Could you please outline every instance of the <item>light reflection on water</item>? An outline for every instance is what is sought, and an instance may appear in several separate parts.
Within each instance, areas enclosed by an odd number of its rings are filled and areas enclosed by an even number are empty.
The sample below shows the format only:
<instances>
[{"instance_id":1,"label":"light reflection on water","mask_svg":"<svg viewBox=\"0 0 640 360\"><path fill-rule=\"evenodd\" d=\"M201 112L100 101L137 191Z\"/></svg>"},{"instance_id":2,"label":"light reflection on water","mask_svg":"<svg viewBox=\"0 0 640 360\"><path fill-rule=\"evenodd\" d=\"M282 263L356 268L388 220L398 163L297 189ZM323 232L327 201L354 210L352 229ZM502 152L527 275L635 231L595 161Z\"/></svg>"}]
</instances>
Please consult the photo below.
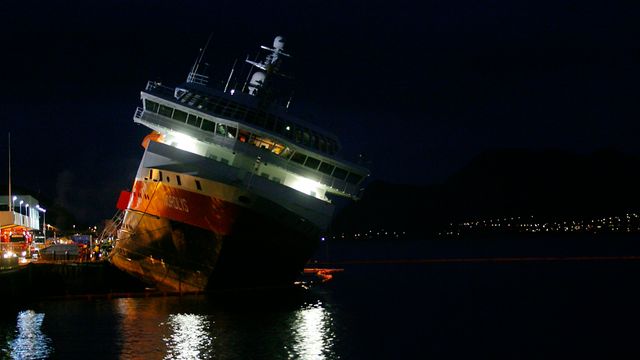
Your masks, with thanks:
<instances>
[{"instance_id":1,"label":"light reflection on water","mask_svg":"<svg viewBox=\"0 0 640 360\"><path fill-rule=\"evenodd\" d=\"M0 337L4 337L4 344L0 349L0 358L29 359L45 359L51 357L70 359L86 359L88 354L94 354L98 345L101 356L105 358L134 359L242 359L246 358L267 359L339 359L336 347L340 341L335 329L336 310L314 296L299 297L280 294L273 297L245 293L224 300L217 296L106 299L94 301L47 301L38 303L35 310L17 312L17 325L13 315L0 322ZM46 313L47 321L43 324Z\"/></svg>"},{"instance_id":2,"label":"light reflection on water","mask_svg":"<svg viewBox=\"0 0 640 360\"><path fill-rule=\"evenodd\" d=\"M19 313L17 317L16 336L8 345L12 359L43 359L48 357L52 353L51 340L42 332L41 328L45 315L44 313L37 313L32 310L27 310Z\"/></svg>"},{"instance_id":3,"label":"light reflection on water","mask_svg":"<svg viewBox=\"0 0 640 360\"><path fill-rule=\"evenodd\" d=\"M206 316L193 314L170 314L167 323L171 328L172 332L170 336L163 339L165 341L167 348L165 359L203 359L212 357L211 345L214 338L210 324Z\"/></svg>"},{"instance_id":4,"label":"light reflection on water","mask_svg":"<svg viewBox=\"0 0 640 360\"><path fill-rule=\"evenodd\" d=\"M327 310L320 301L314 304L309 304L298 310L295 315L295 319L292 325L291 330L294 335L294 344L286 347L289 351L289 358L296 359L320 359L333 358L332 350L335 334L332 324L331 314Z\"/></svg>"}]
</instances>

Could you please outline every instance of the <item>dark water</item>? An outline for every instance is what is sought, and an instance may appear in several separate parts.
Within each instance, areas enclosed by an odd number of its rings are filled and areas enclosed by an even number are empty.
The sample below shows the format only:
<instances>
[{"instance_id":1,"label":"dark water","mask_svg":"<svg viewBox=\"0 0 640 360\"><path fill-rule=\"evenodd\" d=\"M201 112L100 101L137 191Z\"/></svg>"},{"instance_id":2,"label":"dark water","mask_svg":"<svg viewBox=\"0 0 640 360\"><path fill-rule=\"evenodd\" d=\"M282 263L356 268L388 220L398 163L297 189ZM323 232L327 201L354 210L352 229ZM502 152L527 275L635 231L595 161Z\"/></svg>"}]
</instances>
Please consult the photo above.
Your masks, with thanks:
<instances>
[{"instance_id":1,"label":"dark water","mask_svg":"<svg viewBox=\"0 0 640 360\"><path fill-rule=\"evenodd\" d=\"M640 353L640 261L619 256L640 255L640 238L629 237L620 238L572 239L479 239L450 242L427 242L331 244L320 249L317 258L338 261L345 270L332 281L306 290L223 293L212 296L39 301L5 307L0 317L1 357L23 359L359 359L523 358L532 359L597 357L604 358L637 358ZM548 256L548 260L423 263L397 262L352 263L346 260L456 258ZM562 260L562 256L573 256L572 260Z\"/></svg>"}]
</instances>

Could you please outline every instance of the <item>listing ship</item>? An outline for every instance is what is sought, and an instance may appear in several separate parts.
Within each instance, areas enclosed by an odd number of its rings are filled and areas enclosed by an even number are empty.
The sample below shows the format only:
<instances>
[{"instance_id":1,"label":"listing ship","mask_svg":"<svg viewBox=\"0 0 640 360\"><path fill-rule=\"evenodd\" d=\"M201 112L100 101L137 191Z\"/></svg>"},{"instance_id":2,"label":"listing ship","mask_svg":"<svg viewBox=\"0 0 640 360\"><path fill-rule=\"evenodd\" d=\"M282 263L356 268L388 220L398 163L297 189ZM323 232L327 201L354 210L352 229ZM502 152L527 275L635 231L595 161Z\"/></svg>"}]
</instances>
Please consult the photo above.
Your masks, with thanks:
<instances>
[{"instance_id":1,"label":"listing ship","mask_svg":"<svg viewBox=\"0 0 640 360\"><path fill-rule=\"evenodd\" d=\"M286 106L276 100L272 79L280 77L280 64L285 57L283 37L277 36L272 47L260 47L266 55L262 61L245 60L251 65L244 86L230 86L235 69L235 63L224 88L208 87L208 77L201 71L204 48L192 68L185 83L176 87L168 87L158 82L149 82L141 94L142 106L135 111L134 121L153 130L142 142L145 150L131 190L122 194L118 206L124 213L110 261L116 266L166 291L197 292L218 288L275 286L289 284L298 276L318 245L322 234L331 223L337 198L357 200L362 192L361 185L369 174L366 168L339 158L340 143L334 135L291 114Z\"/></svg>"}]
</instances>

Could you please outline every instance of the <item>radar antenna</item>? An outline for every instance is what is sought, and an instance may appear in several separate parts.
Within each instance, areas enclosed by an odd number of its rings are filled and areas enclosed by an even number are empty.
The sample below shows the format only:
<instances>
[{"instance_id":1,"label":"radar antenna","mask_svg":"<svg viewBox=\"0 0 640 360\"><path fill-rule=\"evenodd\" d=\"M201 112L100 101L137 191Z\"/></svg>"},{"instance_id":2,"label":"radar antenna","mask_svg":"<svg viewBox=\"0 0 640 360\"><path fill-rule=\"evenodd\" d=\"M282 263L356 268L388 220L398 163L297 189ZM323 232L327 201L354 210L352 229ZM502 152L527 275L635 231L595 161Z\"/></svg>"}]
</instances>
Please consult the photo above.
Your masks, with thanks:
<instances>
[{"instance_id":1,"label":"radar antenna","mask_svg":"<svg viewBox=\"0 0 640 360\"><path fill-rule=\"evenodd\" d=\"M283 74L279 73L279 68L281 61L280 56L290 57L291 56L283 51L285 42L283 36L276 36L273 43L273 49L262 45L261 48L270 52L262 62L253 61L248 59L244 60L249 64L264 71L256 71L252 76L248 87L250 95L257 95L261 90L265 88L265 84L269 75L276 74L287 77Z\"/></svg>"}]
</instances>

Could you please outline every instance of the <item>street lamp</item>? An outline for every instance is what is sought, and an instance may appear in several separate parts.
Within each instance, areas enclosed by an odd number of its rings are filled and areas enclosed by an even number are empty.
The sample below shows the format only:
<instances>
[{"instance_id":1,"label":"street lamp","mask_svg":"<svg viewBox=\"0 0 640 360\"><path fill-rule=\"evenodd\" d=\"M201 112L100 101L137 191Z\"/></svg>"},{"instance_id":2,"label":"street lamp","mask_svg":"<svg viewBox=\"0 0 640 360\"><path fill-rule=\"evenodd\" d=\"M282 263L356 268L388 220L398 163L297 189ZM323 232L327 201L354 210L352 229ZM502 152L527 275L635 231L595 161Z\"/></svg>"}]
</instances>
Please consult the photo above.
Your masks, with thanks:
<instances>
[{"instance_id":1,"label":"street lamp","mask_svg":"<svg viewBox=\"0 0 640 360\"><path fill-rule=\"evenodd\" d=\"M19 203L20 207L20 213L22 216L22 204L25 202L22 200L21 199Z\"/></svg>"},{"instance_id":2,"label":"street lamp","mask_svg":"<svg viewBox=\"0 0 640 360\"><path fill-rule=\"evenodd\" d=\"M14 211L15 206L14 205L15 200L17 200L17 196L14 195L12 198L12 206L10 210L13 211Z\"/></svg>"},{"instance_id":3,"label":"street lamp","mask_svg":"<svg viewBox=\"0 0 640 360\"><path fill-rule=\"evenodd\" d=\"M29 214L29 204L27 203L25 207L25 212L28 219L28 224L27 224L30 228L31 226L31 222L30 224L31 220Z\"/></svg>"}]
</instances>

